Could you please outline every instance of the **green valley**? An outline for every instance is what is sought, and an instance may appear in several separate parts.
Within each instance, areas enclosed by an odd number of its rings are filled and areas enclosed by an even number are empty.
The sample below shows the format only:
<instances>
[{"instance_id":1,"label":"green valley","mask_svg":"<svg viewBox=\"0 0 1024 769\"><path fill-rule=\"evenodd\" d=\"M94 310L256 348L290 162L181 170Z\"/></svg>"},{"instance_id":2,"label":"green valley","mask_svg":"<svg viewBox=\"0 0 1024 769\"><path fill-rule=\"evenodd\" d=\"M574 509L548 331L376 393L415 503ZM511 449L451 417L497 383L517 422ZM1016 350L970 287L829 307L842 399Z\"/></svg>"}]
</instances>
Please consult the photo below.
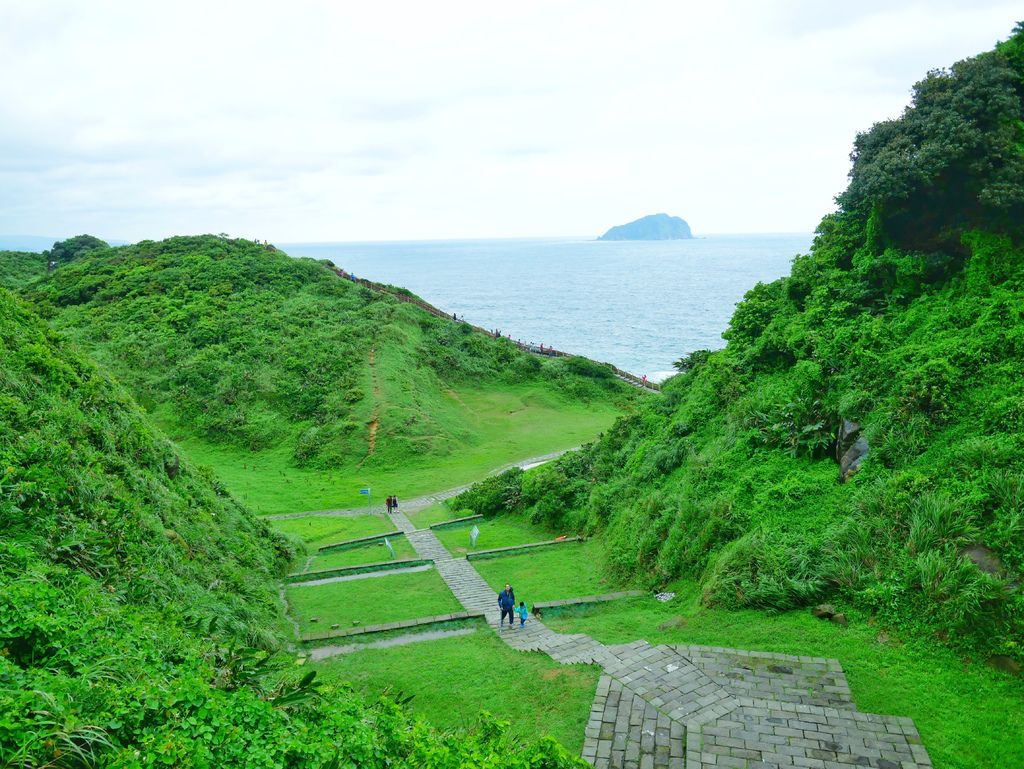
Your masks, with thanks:
<instances>
[{"instance_id":1,"label":"green valley","mask_svg":"<svg viewBox=\"0 0 1024 769\"><path fill-rule=\"evenodd\" d=\"M750 288L731 316L723 349L686 351L659 390L621 381L610 366L577 356L543 355L422 306L403 288L358 282L328 262L292 257L268 243L217 235L185 236L115 247L83 234L40 254L0 251L0 768L507 769L975 769L1024 767L1024 53L1024 23L993 50L926 74L904 114L856 136L848 187L786 277ZM387 495L400 497L398 510L381 511Z\"/></svg>"}]
</instances>

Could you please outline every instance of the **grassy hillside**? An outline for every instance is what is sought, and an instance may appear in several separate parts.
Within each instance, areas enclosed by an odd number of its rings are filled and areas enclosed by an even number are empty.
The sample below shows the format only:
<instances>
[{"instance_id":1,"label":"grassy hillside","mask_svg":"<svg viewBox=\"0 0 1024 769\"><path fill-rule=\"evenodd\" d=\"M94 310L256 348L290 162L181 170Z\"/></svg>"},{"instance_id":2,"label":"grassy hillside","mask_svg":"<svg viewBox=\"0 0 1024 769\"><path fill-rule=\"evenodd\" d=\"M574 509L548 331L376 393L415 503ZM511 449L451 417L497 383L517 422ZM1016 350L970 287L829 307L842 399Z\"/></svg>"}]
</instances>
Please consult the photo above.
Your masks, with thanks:
<instances>
[{"instance_id":1,"label":"grassy hillside","mask_svg":"<svg viewBox=\"0 0 1024 769\"><path fill-rule=\"evenodd\" d=\"M533 516L603 531L612 571L658 584L678 576L700 581L706 606L788 609L827 599L860 607L876 619L982 652L1024 657L1024 296L1024 31L1021 27L996 50L933 73L915 87L913 103L901 118L876 125L856 140L849 189L839 198L840 210L822 221L811 253L795 258L790 276L751 290L732 316L724 351L695 351L677 364L682 373L665 383L662 395L619 423L591 448L536 471L493 479L454 504L490 514L510 507L530 510Z\"/></svg>"},{"instance_id":2,"label":"grassy hillside","mask_svg":"<svg viewBox=\"0 0 1024 769\"><path fill-rule=\"evenodd\" d=\"M388 696L366 704L341 683L321 685L273 657L279 613L274 578L290 557L286 543L229 497L153 428L128 395L61 339L8 292L0 292L0 767L338 767L577 766L552 740L513 746L502 737L503 728L486 717L475 731L439 734L412 718Z\"/></svg>"},{"instance_id":3,"label":"grassy hillside","mask_svg":"<svg viewBox=\"0 0 1024 769\"><path fill-rule=\"evenodd\" d=\"M407 496L468 482L507 461L578 445L609 425L632 395L603 369L568 360L542 360L523 352L506 340L496 340L339 277L323 262L291 259L275 248L207 235L89 251L26 293L40 310L120 378L166 430L201 461L211 464L234 492L263 513L359 504L358 487L370 485L380 492Z\"/></svg>"}]
</instances>

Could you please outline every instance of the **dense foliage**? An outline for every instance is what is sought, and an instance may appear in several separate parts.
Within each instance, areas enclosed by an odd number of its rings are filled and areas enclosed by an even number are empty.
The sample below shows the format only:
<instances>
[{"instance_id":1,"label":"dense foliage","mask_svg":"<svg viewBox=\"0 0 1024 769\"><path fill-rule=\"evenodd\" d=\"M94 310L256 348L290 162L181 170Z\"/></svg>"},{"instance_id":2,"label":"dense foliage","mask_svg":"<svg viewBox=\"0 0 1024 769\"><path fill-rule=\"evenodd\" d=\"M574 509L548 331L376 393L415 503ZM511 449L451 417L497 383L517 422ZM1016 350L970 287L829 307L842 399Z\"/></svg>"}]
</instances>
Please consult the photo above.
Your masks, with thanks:
<instances>
[{"instance_id":1,"label":"dense foliage","mask_svg":"<svg viewBox=\"0 0 1024 769\"><path fill-rule=\"evenodd\" d=\"M396 698L364 703L343 685L317 685L311 676L290 671L276 658L278 611L274 578L291 556L284 541L225 494L154 429L127 394L67 345L13 296L0 289L0 717L0 766L19 767L399 767L566 767L578 764L550 739L531 746L508 745L501 724L485 716L474 733L440 734L408 716Z\"/></svg>"},{"instance_id":2,"label":"dense foliage","mask_svg":"<svg viewBox=\"0 0 1024 769\"><path fill-rule=\"evenodd\" d=\"M74 261L91 252L108 248L108 244L104 241L91 235L83 234L54 243L51 249L43 254L49 259L60 265Z\"/></svg>"},{"instance_id":3,"label":"dense foliage","mask_svg":"<svg viewBox=\"0 0 1024 769\"><path fill-rule=\"evenodd\" d=\"M576 398L603 397L622 390L617 381L595 378L566 360L540 361L507 342L472 332L468 325L437 318L386 293L371 290L340 278L323 262L290 258L276 249L244 241L204 235L95 251L61 268L27 292L38 308L127 384L145 408L205 439L255 450L287 445L299 466L330 467L357 460L388 464L420 455L442 454L463 440L457 421L437 418L448 408L443 395L452 384L500 379L507 381L544 381ZM401 394L401 407L376 412L374 390L384 387ZM367 457L369 423L374 421L379 451Z\"/></svg>"},{"instance_id":4,"label":"dense foliage","mask_svg":"<svg viewBox=\"0 0 1024 769\"><path fill-rule=\"evenodd\" d=\"M6 251L0 251L0 287L16 290L25 286L34 281L38 280L46 274L47 266L46 257L42 254L34 252Z\"/></svg>"},{"instance_id":5,"label":"dense foliage","mask_svg":"<svg viewBox=\"0 0 1024 769\"><path fill-rule=\"evenodd\" d=\"M1024 54L1024 27L1009 40L992 52L927 75L902 118L877 125L857 139L849 187L836 214L824 218L810 254L795 258L790 277L752 289L735 311L721 352L699 351L681 359L661 395L583 452L532 472L493 480L465 495L457 505L493 514L502 504L605 532L611 569L660 582L681 574L702 580L706 604L787 609L830 597L860 605L887 621L934 631L958 644L989 652L1024 655L1024 370ZM839 469L837 463L858 439L858 446ZM858 470L848 462L867 448Z\"/></svg>"}]
</instances>

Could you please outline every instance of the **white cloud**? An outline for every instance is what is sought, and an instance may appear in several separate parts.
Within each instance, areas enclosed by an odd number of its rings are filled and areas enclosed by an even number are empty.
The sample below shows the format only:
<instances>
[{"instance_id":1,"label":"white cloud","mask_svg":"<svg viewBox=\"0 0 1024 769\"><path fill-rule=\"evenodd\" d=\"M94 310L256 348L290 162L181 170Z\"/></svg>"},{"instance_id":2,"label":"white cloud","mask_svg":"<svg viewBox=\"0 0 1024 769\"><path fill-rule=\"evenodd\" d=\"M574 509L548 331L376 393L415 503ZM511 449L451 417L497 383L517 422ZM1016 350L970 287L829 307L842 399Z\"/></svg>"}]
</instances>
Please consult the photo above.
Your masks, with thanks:
<instances>
[{"instance_id":1,"label":"white cloud","mask_svg":"<svg viewBox=\"0 0 1024 769\"><path fill-rule=\"evenodd\" d=\"M499 5L474 2L334 2L248 3L189 0L168 4L97 0L89 3L6 0L0 14L0 232L36 232L57 236L87 231L110 237L138 238L207 231L283 240L593 234L637 215L664 210L686 217L697 232L810 231L844 185L853 135L904 108L911 84L928 70L986 49L1011 30L1020 7L1006 2L862 2L853 7L796 0L768 4L735 0L702 5L665 1L552 0Z\"/></svg>"}]
</instances>

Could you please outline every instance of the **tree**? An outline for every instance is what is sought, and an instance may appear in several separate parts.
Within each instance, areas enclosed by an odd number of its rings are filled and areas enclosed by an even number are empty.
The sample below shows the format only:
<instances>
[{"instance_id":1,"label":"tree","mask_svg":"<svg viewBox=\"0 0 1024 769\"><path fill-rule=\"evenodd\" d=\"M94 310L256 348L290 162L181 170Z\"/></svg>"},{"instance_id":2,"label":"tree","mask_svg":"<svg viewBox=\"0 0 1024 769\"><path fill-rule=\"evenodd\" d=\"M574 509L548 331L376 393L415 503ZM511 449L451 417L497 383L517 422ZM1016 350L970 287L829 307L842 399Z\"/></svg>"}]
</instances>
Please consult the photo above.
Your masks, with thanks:
<instances>
[{"instance_id":1,"label":"tree","mask_svg":"<svg viewBox=\"0 0 1024 769\"><path fill-rule=\"evenodd\" d=\"M69 263L94 250L109 248L109 244L91 235L84 234L56 242L47 254L48 260L63 264Z\"/></svg>"}]
</instances>

